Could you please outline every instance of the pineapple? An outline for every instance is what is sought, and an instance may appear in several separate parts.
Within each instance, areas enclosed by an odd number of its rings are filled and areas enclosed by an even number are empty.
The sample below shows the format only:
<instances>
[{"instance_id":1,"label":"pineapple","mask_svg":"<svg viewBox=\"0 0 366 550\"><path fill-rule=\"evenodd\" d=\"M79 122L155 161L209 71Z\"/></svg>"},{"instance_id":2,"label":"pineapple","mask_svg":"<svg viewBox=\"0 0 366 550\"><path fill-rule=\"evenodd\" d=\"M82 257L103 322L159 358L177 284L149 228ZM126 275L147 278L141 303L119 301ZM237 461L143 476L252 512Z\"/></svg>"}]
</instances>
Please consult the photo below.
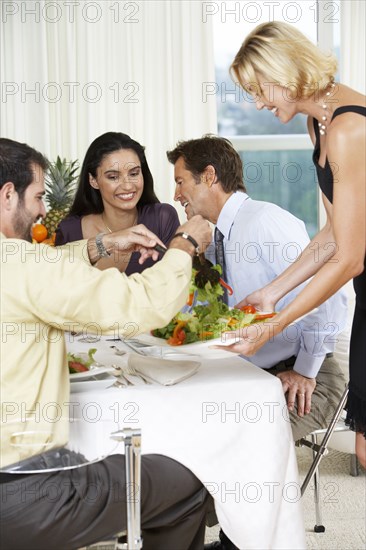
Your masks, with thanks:
<instances>
[{"instance_id":1,"label":"pineapple","mask_svg":"<svg viewBox=\"0 0 366 550\"><path fill-rule=\"evenodd\" d=\"M75 181L78 177L76 173L78 169L77 160L70 162L64 158L63 160L58 156L56 162L50 165L46 175L45 187L46 187L45 199L49 207L47 214L43 221L48 231L48 237L52 238L59 223L67 214L70 208L75 192Z\"/></svg>"}]
</instances>

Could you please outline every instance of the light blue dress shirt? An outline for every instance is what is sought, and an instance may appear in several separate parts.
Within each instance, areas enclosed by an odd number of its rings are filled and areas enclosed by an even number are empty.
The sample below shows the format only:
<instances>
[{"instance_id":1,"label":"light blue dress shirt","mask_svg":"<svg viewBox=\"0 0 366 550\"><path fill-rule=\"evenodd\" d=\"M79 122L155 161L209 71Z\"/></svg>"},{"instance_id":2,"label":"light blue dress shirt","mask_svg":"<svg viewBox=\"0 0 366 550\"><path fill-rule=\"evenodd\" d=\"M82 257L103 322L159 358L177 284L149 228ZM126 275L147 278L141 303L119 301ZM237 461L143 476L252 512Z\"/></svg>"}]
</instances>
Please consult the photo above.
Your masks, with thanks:
<instances>
[{"instance_id":1,"label":"light blue dress shirt","mask_svg":"<svg viewBox=\"0 0 366 550\"><path fill-rule=\"evenodd\" d=\"M310 241L303 222L288 212L271 203L253 200L244 192L236 192L227 200L218 218L217 226L224 236L224 244L227 278L227 282L233 289L233 295L229 297L229 306L233 306L243 299L249 294L267 284L284 271L299 255ZM252 357L246 358L256 365L267 369L292 356L296 356L294 370L305 377L315 378L327 353L333 352L337 339L337 334L344 329L347 313L347 302L345 290L340 290L319 307L317 311L308 315L302 320L290 326L265 345ZM306 282L283 297L275 306L278 312L296 297ZM216 263L213 242L206 252L207 258Z\"/></svg>"}]
</instances>

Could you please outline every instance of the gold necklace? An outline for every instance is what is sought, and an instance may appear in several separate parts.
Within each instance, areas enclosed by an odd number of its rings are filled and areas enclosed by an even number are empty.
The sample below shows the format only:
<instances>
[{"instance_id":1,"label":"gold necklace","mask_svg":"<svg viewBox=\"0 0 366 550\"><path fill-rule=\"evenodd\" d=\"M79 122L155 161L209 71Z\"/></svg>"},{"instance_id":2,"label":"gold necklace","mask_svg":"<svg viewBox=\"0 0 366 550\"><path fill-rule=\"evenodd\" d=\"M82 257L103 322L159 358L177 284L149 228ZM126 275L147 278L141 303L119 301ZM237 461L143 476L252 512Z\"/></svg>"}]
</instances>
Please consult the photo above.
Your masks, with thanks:
<instances>
[{"instance_id":1,"label":"gold necklace","mask_svg":"<svg viewBox=\"0 0 366 550\"><path fill-rule=\"evenodd\" d=\"M104 218L104 211L101 215L102 221L105 227L109 233L113 233L112 229L108 226ZM136 214L136 216L133 222L131 227L135 226L137 222L138 216L138 214Z\"/></svg>"},{"instance_id":2,"label":"gold necklace","mask_svg":"<svg viewBox=\"0 0 366 550\"><path fill-rule=\"evenodd\" d=\"M104 211L101 215L102 221L105 227L109 233L112 233L112 231L106 223L104 217Z\"/></svg>"},{"instance_id":3,"label":"gold necklace","mask_svg":"<svg viewBox=\"0 0 366 550\"><path fill-rule=\"evenodd\" d=\"M330 86L330 90L327 91L323 99L322 108L324 109L324 113L321 118L321 122L318 122L319 130L320 134L322 135L326 135L327 131L326 130L329 123L326 125L327 119L328 121L327 112L328 107L326 103L328 101L327 100L333 91L335 87L335 83L331 81L328 85L326 89Z\"/></svg>"}]
</instances>

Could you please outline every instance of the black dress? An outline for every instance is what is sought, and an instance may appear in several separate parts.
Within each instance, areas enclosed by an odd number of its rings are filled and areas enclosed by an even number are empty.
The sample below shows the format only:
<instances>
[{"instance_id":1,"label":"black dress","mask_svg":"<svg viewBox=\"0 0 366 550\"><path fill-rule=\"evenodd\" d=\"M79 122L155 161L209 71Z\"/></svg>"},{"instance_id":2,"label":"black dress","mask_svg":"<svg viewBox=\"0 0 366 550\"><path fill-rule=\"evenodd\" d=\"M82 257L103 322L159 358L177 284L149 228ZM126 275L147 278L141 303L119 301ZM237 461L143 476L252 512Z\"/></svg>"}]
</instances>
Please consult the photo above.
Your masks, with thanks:
<instances>
[{"instance_id":1,"label":"black dress","mask_svg":"<svg viewBox=\"0 0 366 550\"><path fill-rule=\"evenodd\" d=\"M350 370L349 395L347 405L347 415L346 424L350 426L352 430L363 433L366 438L366 257L365 255L364 271L353 280L356 297L356 303L351 335L350 348L350 358L349 360ZM317 120L313 119L316 141L313 155L313 159L317 172L319 184L322 191L331 203L333 202L333 176L330 165L327 158L324 167L319 166L320 142L319 130ZM353 112L366 117L366 108L354 105L341 107L336 109L333 115L332 120L341 114L348 112Z\"/></svg>"}]
</instances>

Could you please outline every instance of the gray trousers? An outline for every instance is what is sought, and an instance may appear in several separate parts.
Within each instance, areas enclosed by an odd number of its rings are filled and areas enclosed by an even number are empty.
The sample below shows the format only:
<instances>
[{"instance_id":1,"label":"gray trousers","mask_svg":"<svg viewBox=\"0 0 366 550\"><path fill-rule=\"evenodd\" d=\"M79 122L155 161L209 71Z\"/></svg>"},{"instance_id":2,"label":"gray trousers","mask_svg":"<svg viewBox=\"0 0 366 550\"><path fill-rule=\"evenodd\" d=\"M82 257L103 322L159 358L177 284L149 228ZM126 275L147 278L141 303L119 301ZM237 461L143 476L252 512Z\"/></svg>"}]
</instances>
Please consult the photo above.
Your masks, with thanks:
<instances>
[{"instance_id":1,"label":"gray trousers","mask_svg":"<svg viewBox=\"0 0 366 550\"><path fill-rule=\"evenodd\" d=\"M66 471L25 475L15 474L0 474L1 511L0 530L0 547L7 550L73 550L109 538L115 534L126 529L126 489L124 456L115 455L93 464ZM141 469L141 492L131 496L141 499L141 519L144 550L203 550L208 494L198 479L187 469L176 461L162 455L143 455Z\"/></svg>"},{"instance_id":2,"label":"gray trousers","mask_svg":"<svg viewBox=\"0 0 366 550\"><path fill-rule=\"evenodd\" d=\"M312 396L312 403L310 413L302 417L298 416L296 404L293 412L288 413L291 424L294 442L309 434L314 430L324 428L328 426L336 408L345 389L346 381L345 377L338 363L333 356L325 358L316 378L316 386ZM293 365L294 361L289 360L282 361L267 371L268 372L275 375L286 370L293 370Z\"/></svg>"}]
</instances>

